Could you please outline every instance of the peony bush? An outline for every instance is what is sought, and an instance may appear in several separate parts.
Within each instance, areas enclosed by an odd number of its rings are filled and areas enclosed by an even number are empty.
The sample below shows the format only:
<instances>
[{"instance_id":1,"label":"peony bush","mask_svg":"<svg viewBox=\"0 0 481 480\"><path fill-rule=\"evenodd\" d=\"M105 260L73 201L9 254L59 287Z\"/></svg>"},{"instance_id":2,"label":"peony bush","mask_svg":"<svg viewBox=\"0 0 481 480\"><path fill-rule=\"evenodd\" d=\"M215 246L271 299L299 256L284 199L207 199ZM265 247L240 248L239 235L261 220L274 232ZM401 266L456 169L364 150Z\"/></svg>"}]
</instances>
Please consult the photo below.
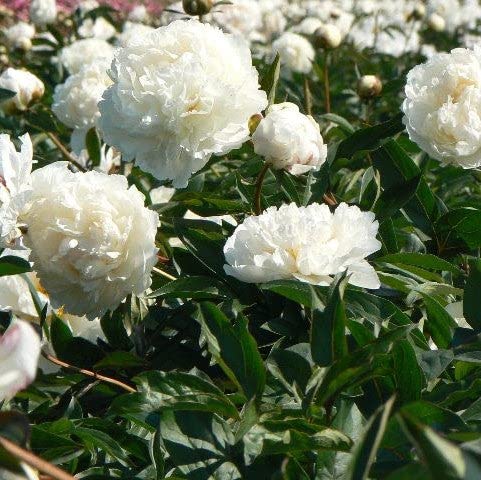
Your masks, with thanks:
<instances>
[{"instance_id":1,"label":"peony bush","mask_svg":"<svg viewBox=\"0 0 481 480\"><path fill-rule=\"evenodd\" d=\"M31 480L226 480L475 480L481 478L481 175L481 6L478 0L379 1L321 0L184 0L177 3L82 0L8 0L0 8L0 479Z\"/></svg>"}]
</instances>

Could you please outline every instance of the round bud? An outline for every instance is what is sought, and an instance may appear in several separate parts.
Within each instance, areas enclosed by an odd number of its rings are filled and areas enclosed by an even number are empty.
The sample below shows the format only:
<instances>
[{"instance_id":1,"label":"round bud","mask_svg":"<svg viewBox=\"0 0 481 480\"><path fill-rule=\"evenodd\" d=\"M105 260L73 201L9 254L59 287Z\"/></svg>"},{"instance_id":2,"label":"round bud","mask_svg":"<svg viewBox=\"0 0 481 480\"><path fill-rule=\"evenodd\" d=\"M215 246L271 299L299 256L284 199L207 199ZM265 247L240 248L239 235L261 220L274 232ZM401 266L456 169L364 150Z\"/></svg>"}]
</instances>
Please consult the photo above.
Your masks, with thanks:
<instances>
[{"instance_id":1,"label":"round bud","mask_svg":"<svg viewBox=\"0 0 481 480\"><path fill-rule=\"evenodd\" d=\"M417 3L414 7L412 12L412 16L416 19L420 20L421 19L426 15L426 8L424 4L422 3Z\"/></svg>"},{"instance_id":2,"label":"round bud","mask_svg":"<svg viewBox=\"0 0 481 480\"><path fill-rule=\"evenodd\" d=\"M32 43L30 39L25 37L21 38L20 38L17 44L19 49L25 52L29 51L32 47Z\"/></svg>"},{"instance_id":3,"label":"round bud","mask_svg":"<svg viewBox=\"0 0 481 480\"><path fill-rule=\"evenodd\" d=\"M369 99L373 98L377 96L381 93L382 89L382 83L378 76L372 75L363 75L358 81L357 88L357 92L360 98L365 99Z\"/></svg>"},{"instance_id":4,"label":"round bud","mask_svg":"<svg viewBox=\"0 0 481 480\"><path fill-rule=\"evenodd\" d=\"M8 65L9 61L9 57L5 54L0 54L0 65Z\"/></svg>"},{"instance_id":5,"label":"round bud","mask_svg":"<svg viewBox=\"0 0 481 480\"><path fill-rule=\"evenodd\" d=\"M342 40L342 36L339 28L334 25L330 24L325 24L317 29L314 33L314 43L317 48L330 49L337 48L341 44Z\"/></svg>"},{"instance_id":6,"label":"round bud","mask_svg":"<svg viewBox=\"0 0 481 480\"><path fill-rule=\"evenodd\" d=\"M263 119L263 116L260 114L254 114L249 118L248 125L249 131L251 135L254 133L262 119Z\"/></svg>"},{"instance_id":7,"label":"round bud","mask_svg":"<svg viewBox=\"0 0 481 480\"><path fill-rule=\"evenodd\" d=\"M433 13L428 17L427 22L427 24L430 29L436 32L443 32L446 26L446 22L444 18L438 14L437 13Z\"/></svg>"},{"instance_id":8,"label":"round bud","mask_svg":"<svg viewBox=\"0 0 481 480\"><path fill-rule=\"evenodd\" d=\"M196 16L200 16L209 13L213 5L213 0L182 0L183 10L189 15Z\"/></svg>"}]
</instances>

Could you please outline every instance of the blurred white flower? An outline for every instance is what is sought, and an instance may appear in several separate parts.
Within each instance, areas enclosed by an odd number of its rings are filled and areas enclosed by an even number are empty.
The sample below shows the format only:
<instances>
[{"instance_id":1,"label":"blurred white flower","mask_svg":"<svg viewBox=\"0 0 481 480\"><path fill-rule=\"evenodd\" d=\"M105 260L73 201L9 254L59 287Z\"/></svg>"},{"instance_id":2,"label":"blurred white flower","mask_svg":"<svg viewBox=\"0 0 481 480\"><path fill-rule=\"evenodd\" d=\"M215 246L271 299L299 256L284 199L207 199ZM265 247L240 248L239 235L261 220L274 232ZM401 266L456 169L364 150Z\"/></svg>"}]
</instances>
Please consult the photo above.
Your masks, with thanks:
<instances>
[{"instance_id":1,"label":"blurred white flower","mask_svg":"<svg viewBox=\"0 0 481 480\"><path fill-rule=\"evenodd\" d=\"M140 23L136 23L127 21L124 25L122 32L117 37L117 44L123 47L127 46L132 40L137 39L141 36L148 34L154 31L154 28Z\"/></svg>"},{"instance_id":2,"label":"blurred white flower","mask_svg":"<svg viewBox=\"0 0 481 480\"><path fill-rule=\"evenodd\" d=\"M302 73L309 73L312 68L312 63L315 56L315 52L310 42L305 38L295 33L289 32L285 32L277 39L272 44L273 54L279 53L282 65L286 65L291 71Z\"/></svg>"},{"instance_id":3,"label":"blurred white flower","mask_svg":"<svg viewBox=\"0 0 481 480\"><path fill-rule=\"evenodd\" d=\"M4 334L0 339L0 400L4 400L12 398L16 393L29 385L35 379L40 351L41 345L40 338L29 323L21 320L14 320Z\"/></svg>"},{"instance_id":4,"label":"blurred white flower","mask_svg":"<svg viewBox=\"0 0 481 480\"><path fill-rule=\"evenodd\" d=\"M31 40L35 34L35 25L21 21L3 30L3 32L6 38L8 45L12 47L18 47L23 48L25 42L28 41L31 45Z\"/></svg>"},{"instance_id":5,"label":"blurred white flower","mask_svg":"<svg viewBox=\"0 0 481 480\"><path fill-rule=\"evenodd\" d=\"M267 103L266 93L259 89L258 74L253 66L250 52L246 43L238 37L222 33L218 28L194 20L186 21L177 21L134 40L116 53L111 73L114 84L107 89L99 106L101 116L99 124L106 142L118 148L127 160L134 158L139 166L159 179L172 179L175 187L185 187L191 174L202 168L213 154L225 154L243 144L249 137L248 120L254 114L263 110Z\"/></svg>"},{"instance_id":6,"label":"blurred white flower","mask_svg":"<svg viewBox=\"0 0 481 480\"><path fill-rule=\"evenodd\" d=\"M57 13L57 9L56 0L31 0L29 13L30 15L30 19L35 25L44 26L53 23L56 19Z\"/></svg>"},{"instance_id":7,"label":"blurred white flower","mask_svg":"<svg viewBox=\"0 0 481 480\"><path fill-rule=\"evenodd\" d=\"M252 136L254 151L265 158L275 169L284 169L295 175L299 175L311 170L318 170L327 158L327 148L320 133L320 127L311 116L302 114L294 103L285 102L273 105L269 109L266 116L260 123Z\"/></svg>"},{"instance_id":8,"label":"blurred white flower","mask_svg":"<svg viewBox=\"0 0 481 480\"><path fill-rule=\"evenodd\" d=\"M81 15L84 15L90 11L94 10L100 6L98 2L95 0L84 0L79 3L77 8L80 10Z\"/></svg>"},{"instance_id":9,"label":"blurred white flower","mask_svg":"<svg viewBox=\"0 0 481 480\"><path fill-rule=\"evenodd\" d=\"M263 25L263 20L259 2L256 0L232 0L232 3L218 6L211 14L213 21L219 25L226 32L241 36L248 40L255 39L255 34L261 30Z\"/></svg>"},{"instance_id":10,"label":"blurred white flower","mask_svg":"<svg viewBox=\"0 0 481 480\"><path fill-rule=\"evenodd\" d=\"M145 5L135 5L133 9L129 12L128 17L129 20L133 22L147 22L149 19L149 14Z\"/></svg>"},{"instance_id":11,"label":"blurred white flower","mask_svg":"<svg viewBox=\"0 0 481 480\"><path fill-rule=\"evenodd\" d=\"M94 20L92 18L88 18L83 21L78 30L79 35L84 38L96 38L100 39L107 40L114 36L116 34L116 30L114 26L110 23L103 17L99 17Z\"/></svg>"},{"instance_id":12,"label":"blurred white flower","mask_svg":"<svg viewBox=\"0 0 481 480\"><path fill-rule=\"evenodd\" d=\"M287 25L287 20L282 10L284 4L283 0L259 0L259 5L262 16L262 28L259 33L263 40L266 41L270 40L272 36L281 34L285 29Z\"/></svg>"},{"instance_id":13,"label":"blurred white flower","mask_svg":"<svg viewBox=\"0 0 481 480\"><path fill-rule=\"evenodd\" d=\"M115 309L129 293L142 294L151 284L150 272L157 260L155 238L159 222L157 214L144 206L144 196L134 187L128 188L127 178L120 175L108 175L94 171L83 173L71 173L66 162L56 162L33 172L32 177L33 192L32 205L25 216L28 232L25 236L25 243L32 251L30 259L42 285L48 294L53 308L64 307L66 312L91 319L102 316L106 311Z\"/></svg>"},{"instance_id":14,"label":"blurred white flower","mask_svg":"<svg viewBox=\"0 0 481 480\"><path fill-rule=\"evenodd\" d=\"M0 88L6 89L17 93L15 96L0 102L0 108L7 114L26 110L31 103L43 96L45 89L43 82L35 75L25 70L16 69L9 67L0 76Z\"/></svg>"},{"instance_id":15,"label":"blurred white flower","mask_svg":"<svg viewBox=\"0 0 481 480\"><path fill-rule=\"evenodd\" d=\"M107 73L109 65L108 60L101 60L86 65L77 73L68 77L65 83L57 85L54 92L52 110L59 120L66 125L75 130L72 140L72 147L75 153L79 153L84 146L85 135L89 129L95 126L100 114L98 108L98 104L105 90L112 82Z\"/></svg>"},{"instance_id":16,"label":"blurred white flower","mask_svg":"<svg viewBox=\"0 0 481 480\"><path fill-rule=\"evenodd\" d=\"M323 22L319 18L313 17L306 17L299 23L290 28L290 31L294 33L306 35L312 35L319 27L323 26Z\"/></svg>"},{"instance_id":17,"label":"blurred white flower","mask_svg":"<svg viewBox=\"0 0 481 480\"><path fill-rule=\"evenodd\" d=\"M20 152L17 152L15 146L11 141L9 135L5 134L0 134L0 248L4 248L8 246L13 246L15 242L21 235L19 228L22 223L19 217L26 212L31 198L32 192L31 176L33 152L31 140L28 134L20 137L22 143Z\"/></svg>"},{"instance_id":18,"label":"blurred white flower","mask_svg":"<svg viewBox=\"0 0 481 480\"><path fill-rule=\"evenodd\" d=\"M59 58L60 61L69 72L71 74L78 73L83 66L104 60L108 62L112 60L114 52L114 47L104 40L96 38L88 38L79 40L63 48L60 53Z\"/></svg>"},{"instance_id":19,"label":"blurred white flower","mask_svg":"<svg viewBox=\"0 0 481 480\"><path fill-rule=\"evenodd\" d=\"M306 207L299 207L293 203L279 208L271 207L258 216L251 216L238 226L224 246L224 252L227 263L224 267L226 273L244 282L259 283L282 279L296 279L316 285L329 285L336 274L347 271L350 283L364 288L377 289L380 285L379 278L365 258L381 248L381 243L376 239L378 224L372 212L363 212L356 206L350 206L342 202L332 214L328 206L314 203Z\"/></svg>"},{"instance_id":20,"label":"blurred white flower","mask_svg":"<svg viewBox=\"0 0 481 480\"><path fill-rule=\"evenodd\" d=\"M403 103L404 121L410 138L432 157L442 162L458 164L464 168L474 168L481 165L481 48L476 46L474 50L456 48L449 53L439 53L432 56L426 63L416 66L408 73L405 90L406 98Z\"/></svg>"}]
</instances>

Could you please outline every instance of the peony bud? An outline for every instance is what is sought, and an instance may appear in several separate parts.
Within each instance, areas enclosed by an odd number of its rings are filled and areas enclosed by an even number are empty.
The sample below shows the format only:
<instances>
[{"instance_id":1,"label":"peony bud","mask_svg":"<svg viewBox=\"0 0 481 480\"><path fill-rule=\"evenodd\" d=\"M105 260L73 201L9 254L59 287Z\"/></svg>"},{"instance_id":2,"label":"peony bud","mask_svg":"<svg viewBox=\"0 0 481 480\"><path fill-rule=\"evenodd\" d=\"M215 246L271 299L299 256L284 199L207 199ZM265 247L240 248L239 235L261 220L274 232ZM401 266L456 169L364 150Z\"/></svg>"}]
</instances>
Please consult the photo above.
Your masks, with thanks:
<instances>
[{"instance_id":1,"label":"peony bud","mask_svg":"<svg viewBox=\"0 0 481 480\"><path fill-rule=\"evenodd\" d=\"M182 5L185 12L189 15L196 16L200 16L209 13L213 5L213 0L182 0Z\"/></svg>"},{"instance_id":2,"label":"peony bud","mask_svg":"<svg viewBox=\"0 0 481 480\"><path fill-rule=\"evenodd\" d=\"M317 29L314 33L314 42L316 47L326 49L332 49L337 48L341 44L342 40L342 36L340 31L338 27L334 25L330 24L325 24Z\"/></svg>"},{"instance_id":3,"label":"peony bud","mask_svg":"<svg viewBox=\"0 0 481 480\"><path fill-rule=\"evenodd\" d=\"M381 93L382 89L382 83L378 76L372 75L363 75L358 81L357 88L357 92L360 98L365 99L369 99L377 96Z\"/></svg>"},{"instance_id":4,"label":"peony bud","mask_svg":"<svg viewBox=\"0 0 481 480\"><path fill-rule=\"evenodd\" d=\"M437 13L433 13L428 17L427 22L427 24L430 29L436 32L443 32L446 26L446 22L444 18L438 14Z\"/></svg>"},{"instance_id":5,"label":"peony bud","mask_svg":"<svg viewBox=\"0 0 481 480\"><path fill-rule=\"evenodd\" d=\"M254 114L249 118L248 125L249 131L251 135L255 132L259 124L263 118L264 117L260 114Z\"/></svg>"},{"instance_id":6,"label":"peony bud","mask_svg":"<svg viewBox=\"0 0 481 480\"><path fill-rule=\"evenodd\" d=\"M13 113L17 111L25 111L31 103L43 96L45 89L43 82L37 77L31 73L25 70L21 70L9 68L0 75L0 87L17 93L15 96L0 103L0 108L7 113Z\"/></svg>"},{"instance_id":7,"label":"peony bud","mask_svg":"<svg viewBox=\"0 0 481 480\"><path fill-rule=\"evenodd\" d=\"M17 43L19 49L25 52L29 51L32 47L32 43L30 39L25 37L20 39L19 38L18 45Z\"/></svg>"},{"instance_id":8,"label":"peony bud","mask_svg":"<svg viewBox=\"0 0 481 480\"><path fill-rule=\"evenodd\" d=\"M36 375L38 360L40 355L41 343L39 337L31 325L27 322L19 320L15 320L0 338L0 400L8 399L12 397L19 391L23 389L33 381Z\"/></svg>"},{"instance_id":9,"label":"peony bud","mask_svg":"<svg viewBox=\"0 0 481 480\"><path fill-rule=\"evenodd\" d=\"M412 17L418 20L423 19L426 14L426 8L424 4L422 3L417 3L414 7L412 13Z\"/></svg>"}]
</instances>

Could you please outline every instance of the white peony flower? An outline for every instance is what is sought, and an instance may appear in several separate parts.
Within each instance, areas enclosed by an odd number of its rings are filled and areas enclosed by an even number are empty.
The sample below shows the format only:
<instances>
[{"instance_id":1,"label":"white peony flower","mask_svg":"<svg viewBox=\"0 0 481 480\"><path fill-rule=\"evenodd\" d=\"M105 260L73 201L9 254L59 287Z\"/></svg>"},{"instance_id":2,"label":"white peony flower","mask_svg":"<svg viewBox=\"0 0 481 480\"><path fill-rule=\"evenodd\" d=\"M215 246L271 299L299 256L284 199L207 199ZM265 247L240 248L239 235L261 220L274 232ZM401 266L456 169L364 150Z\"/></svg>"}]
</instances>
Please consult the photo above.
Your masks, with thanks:
<instances>
[{"instance_id":1,"label":"white peony flower","mask_svg":"<svg viewBox=\"0 0 481 480\"><path fill-rule=\"evenodd\" d=\"M232 3L223 5L216 7L212 14L213 21L219 25L224 30L229 33L242 36L247 40L253 40L256 32L262 30L263 20L259 2L256 0L233 0Z\"/></svg>"},{"instance_id":2,"label":"white peony flower","mask_svg":"<svg viewBox=\"0 0 481 480\"><path fill-rule=\"evenodd\" d=\"M18 47L23 48L26 42L30 42L31 46L31 40L35 34L35 26L31 24L21 21L3 30L5 36L8 44L13 47Z\"/></svg>"},{"instance_id":3,"label":"white peony flower","mask_svg":"<svg viewBox=\"0 0 481 480\"><path fill-rule=\"evenodd\" d=\"M84 20L78 30L79 35L84 38L95 38L100 39L107 40L113 37L116 33L116 28L103 17L99 17L94 20L92 18L88 18Z\"/></svg>"},{"instance_id":4,"label":"white peony flower","mask_svg":"<svg viewBox=\"0 0 481 480\"><path fill-rule=\"evenodd\" d=\"M290 31L294 33L308 35L312 35L318 29L323 26L324 23L318 18L314 17L306 17L298 24L290 28Z\"/></svg>"},{"instance_id":5,"label":"white peony flower","mask_svg":"<svg viewBox=\"0 0 481 480\"><path fill-rule=\"evenodd\" d=\"M5 312L11 312L17 317L24 320L31 320L38 317L37 311L34 304L27 279L27 276L33 286L38 287L40 286L33 271L23 275L10 275L0 277L0 311ZM29 250L15 250L5 249L0 256L16 256L27 260L29 255ZM45 304L46 298L41 292L37 292L40 300Z\"/></svg>"},{"instance_id":6,"label":"white peony flower","mask_svg":"<svg viewBox=\"0 0 481 480\"><path fill-rule=\"evenodd\" d=\"M148 34L154 31L154 28L140 23L137 23L126 21L123 27L122 33L118 35L116 43L120 46L124 47L130 45L131 41L137 39L141 36Z\"/></svg>"},{"instance_id":7,"label":"white peony flower","mask_svg":"<svg viewBox=\"0 0 481 480\"><path fill-rule=\"evenodd\" d=\"M102 60L85 66L77 73L68 77L65 83L57 85L54 92L52 110L59 120L66 125L75 130L72 140L72 148L78 154L84 146L85 135L89 129L95 126L100 114L98 108L98 104L105 90L112 82L107 73L109 65L108 60Z\"/></svg>"},{"instance_id":8,"label":"white peony flower","mask_svg":"<svg viewBox=\"0 0 481 480\"><path fill-rule=\"evenodd\" d=\"M474 50L457 48L448 53L439 53L434 55L425 63L414 67L408 74L405 90L406 98L403 103L404 121L410 138L432 157L442 162L458 164L464 168L474 168L481 165L481 48L475 46Z\"/></svg>"},{"instance_id":9,"label":"white peony flower","mask_svg":"<svg viewBox=\"0 0 481 480\"><path fill-rule=\"evenodd\" d=\"M306 207L299 207L293 203L279 208L271 207L260 215L249 217L239 225L224 246L224 252L227 263L224 268L226 273L248 283L259 283L282 279L296 279L316 285L330 285L334 275L347 271L350 284L372 289L379 289L380 283L377 274L364 258L380 249L382 244L376 239L378 224L372 212L363 212L356 206L350 206L342 202L332 214L328 206L314 203Z\"/></svg>"},{"instance_id":10,"label":"white peony flower","mask_svg":"<svg viewBox=\"0 0 481 480\"><path fill-rule=\"evenodd\" d=\"M107 175L94 171L83 173L71 173L66 162L57 162L35 171L32 175L33 192L32 204L25 218L28 230L24 241L32 251L30 258L41 282L48 294L53 308L64 307L66 312L76 315L85 315L90 319L102 316L106 311L115 309L129 293L141 294L151 285L150 273L157 260L155 242L155 237L159 221L156 213L144 207L144 196L134 187L128 188L127 178L120 175Z\"/></svg>"},{"instance_id":11,"label":"white peony flower","mask_svg":"<svg viewBox=\"0 0 481 480\"><path fill-rule=\"evenodd\" d=\"M295 33L289 32L285 32L276 40L272 44L273 54L279 53L282 64L286 65L291 71L308 74L312 68L312 63L315 56L315 52L310 42L305 38Z\"/></svg>"},{"instance_id":12,"label":"white peony flower","mask_svg":"<svg viewBox=\"0 0 481 480\"><path fill-rule=\"evenodd\" d=\"M114 47L104 40L96 38L89 38L76 41L70 45L63 48L60 53L59 58L60 61L71 74L78 73L83 66L104 60L108 62L112 60L114 52Z\"/></svg>"},{"instance_id":13,"label":"white peony flower","mask_svg":"<svg viewBox=\"0 0 481 480\"><path fill-rule=\"evenodd\" d=\"M89 12L93 10L94 10L100 6L98 2L95 0L84 0L79 3L77 8L78 8L82 16Z\"/></svg>"},{"instance_id":14,"label":"white peony flower","mask_svg":"<svg viewBox=\"0 0 481 480\"><path fill-rule=\"evenodd\" d=\"M25 70L16 69L9 67L0 76L0 88L6 89L17 93L15 96L0 102L0 108L7 114L26 110L31 103L43 96L45 89L43 82L33 74Z\"/></svg>"},{"instance_id":15,"label":"white peony flower","mask_svg":"<svg viewBox=\"0 0 481 480\"><path fill-rule=\"evenodd\" d=\"M133 22L147 22L149 19L149 14L145 5L137 5L129 12L128 17L128 19Z\"/></svg>"},{"instance_id":16,"label":"white peony flower","mask_svg":"<svg viewBox=\"0 0 481 480\"><path fill-rule=\"evenodd\" d=\"M0 134L0 248L4 248L8 246L13 246L15 240L21 236L19 228L21 224L19 217L27 210L32 193L31 178L32 162L33 152L31 140L28 134L20 137L22 144L20 152L17 152L14 145L7 134Z\"/></svg>"},{"instance_id":17,"label":"white peony flower","mask_svg":"<svg viewBox=\"0 0 481 480\"><path fill-rule=\"evenodd\" d=\"M43 26L55 22L57 14L57 6L55 0L31 0L29 14L30 12L30 20L36 25Z\"/></svg>"},{"instance_id":18,"label":"white peony flower","mask_svg":"<svg viewBox=\"0 0 481 480\"><path fill-rule=\"evenodd\" d=\"M127 159L135 158L139 166L159 179L172 179L175 187L185 187L191 174L202 168L213 154L222 155L242 145L249 137L248 120L254 114L263 110L267 103L266 93L259 90L258 75L252 64L250 52L247 46L240 38L222 33L219 29L194 20L186 21L176 21L149 34L133 40L129 45L116 53L111 73L114 84L107 89L99 106L101 114L100 127L106 142L118 148Z\"/></svg>"},{"instance_id":19,"label":"white peony flower","mask_svg":"<svg viewBox=\"0 0 481 480\"><path fill-rule=\"evenodd\" d=\"M4 400L12 398L16 393L32 383L35 378L36 374L41 345L40 338L29 323L21 320L14 320L4 334L0 339L0 400Z\"/></svg>"},{"instance_id":20,"label":"white peony flower","mask_svg":"<svg viewBox=\"0 0 481 480\"><path fill-rule=\"evenodd\" d=\"M299 175L311 170L318 170L327 158L327 148L320 133L320 127L311 116L302 114L294 103L285 102L280 104L272 105L269 109L266 116L260 123L252 136L254 151L265 158L276 169L284 169L295 175Z\"/></svg>"}]
</instances>

